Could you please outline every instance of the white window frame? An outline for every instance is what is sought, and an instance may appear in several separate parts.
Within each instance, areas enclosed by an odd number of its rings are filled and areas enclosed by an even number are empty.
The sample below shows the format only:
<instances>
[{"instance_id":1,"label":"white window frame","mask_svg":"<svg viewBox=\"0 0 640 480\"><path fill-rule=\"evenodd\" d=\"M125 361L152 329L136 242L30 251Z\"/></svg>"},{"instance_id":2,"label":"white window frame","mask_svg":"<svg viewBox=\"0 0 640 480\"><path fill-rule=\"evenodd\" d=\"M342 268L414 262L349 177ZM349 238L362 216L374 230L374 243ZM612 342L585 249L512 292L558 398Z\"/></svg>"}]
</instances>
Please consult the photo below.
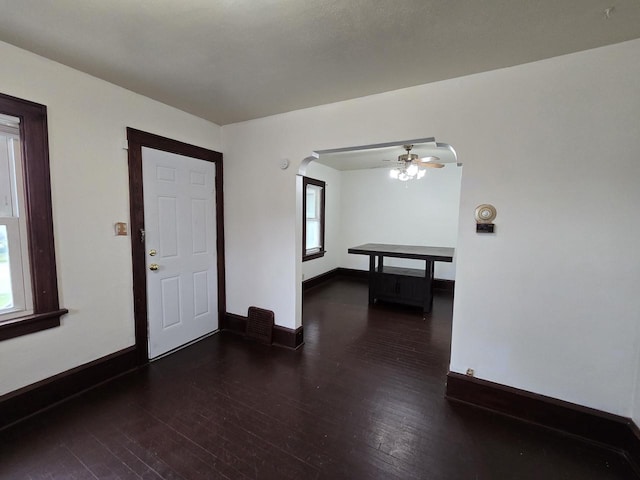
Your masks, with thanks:
<instances>
[{"instance_id":1,"label":"white window frame","mask_svg":"<svg viewBox=\"0 0 640 480\"><path fill-rule=\"evenodd\" d=\"M0 125L0 147L7 150L11 188L11 194L12 215L7 217L0 217L0 225L6 226L13 303L12 307L0 310L0 323L33 314L33 297L31 287L31 275L28 251L26 211L24 207L26 200L24 184L24 175L18 126Z\"/></svg>"}]
</instances>

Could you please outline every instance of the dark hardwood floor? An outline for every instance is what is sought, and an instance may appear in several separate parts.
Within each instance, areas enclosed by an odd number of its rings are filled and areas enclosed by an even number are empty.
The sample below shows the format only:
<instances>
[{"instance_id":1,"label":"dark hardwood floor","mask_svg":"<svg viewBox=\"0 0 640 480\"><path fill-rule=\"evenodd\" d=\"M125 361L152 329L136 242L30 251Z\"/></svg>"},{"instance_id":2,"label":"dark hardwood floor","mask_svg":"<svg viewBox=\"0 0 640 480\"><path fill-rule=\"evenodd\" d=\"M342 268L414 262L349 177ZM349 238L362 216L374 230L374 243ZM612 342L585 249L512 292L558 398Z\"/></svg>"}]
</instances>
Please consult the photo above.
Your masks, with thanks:
<instances>
[{"instance_id":1,"label":"dark hardwood floor","mask_svg":"<svg viewBox=\"0 0 640 480\"><path fill-rule=\"evenodd\" d=\"M432 313L423 321L421 311L380 305L369 309L366 285L357 280L339 279L306 292L304 312L305 346L296 352L249 343L230 334L213 336L133 373L128 374L0 432L0 479L304 479L445 479L449 480L526 479L633 479L634 473L621 455L567 437L469 407L453 404L444 399L445 378L448 368L451 327L452 300L444 295L436 296Z\"/></svg>"}]
</instances>

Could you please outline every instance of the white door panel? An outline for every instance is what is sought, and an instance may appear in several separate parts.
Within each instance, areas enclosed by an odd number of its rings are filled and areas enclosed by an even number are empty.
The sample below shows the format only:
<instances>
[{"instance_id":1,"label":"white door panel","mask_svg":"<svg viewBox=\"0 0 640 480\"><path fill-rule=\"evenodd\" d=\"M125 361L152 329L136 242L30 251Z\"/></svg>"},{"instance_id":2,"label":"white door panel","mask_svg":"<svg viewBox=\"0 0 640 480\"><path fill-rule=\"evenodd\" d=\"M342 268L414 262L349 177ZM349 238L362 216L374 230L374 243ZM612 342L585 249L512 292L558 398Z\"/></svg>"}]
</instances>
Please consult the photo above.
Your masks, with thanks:
<instances>
[{"instance_id":1,"label":"white door panel","mask_svg":"<svg viewBox=\"0 0 640 480\"><path fill-rule=\"evenodd\" d=\"M147 282L149 357L154 358L218 329L215 215L215 163L143 147L142 151ZM151 271L152 264L157 264L157 270ZM152 250L156 251L155 255L149 254Z\"/></svg>"}]
</instances>

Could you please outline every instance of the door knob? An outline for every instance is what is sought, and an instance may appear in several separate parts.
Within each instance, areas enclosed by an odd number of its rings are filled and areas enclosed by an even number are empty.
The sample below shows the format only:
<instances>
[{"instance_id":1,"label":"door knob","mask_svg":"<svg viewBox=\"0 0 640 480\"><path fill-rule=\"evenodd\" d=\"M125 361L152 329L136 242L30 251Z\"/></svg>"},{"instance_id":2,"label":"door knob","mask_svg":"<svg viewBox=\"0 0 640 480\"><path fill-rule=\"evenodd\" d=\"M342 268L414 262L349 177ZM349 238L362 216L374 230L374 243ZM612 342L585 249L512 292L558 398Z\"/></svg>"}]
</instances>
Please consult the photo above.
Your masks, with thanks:
<instances>
[{"instance_id":1,"label":"door knob","mask_svg":"<svg viewBox=\"0 0 640 480\"><path fill-rule=\"evenodd\" d=\"M149 267L150 270L153 271L157 271L159 269L159 265L155 263L152 263Z\"/></svg>"},{"instance_id":2,"label":"door knob","mask_svg":"<svg viewBox=\"0 0 640 480\"><path fill-rule=\"evenodd\" d=\"M158 252L154 249L152 249L149 251L149 255L151 256L155 256L157 253Z\"/></svg>"}]
</instances>

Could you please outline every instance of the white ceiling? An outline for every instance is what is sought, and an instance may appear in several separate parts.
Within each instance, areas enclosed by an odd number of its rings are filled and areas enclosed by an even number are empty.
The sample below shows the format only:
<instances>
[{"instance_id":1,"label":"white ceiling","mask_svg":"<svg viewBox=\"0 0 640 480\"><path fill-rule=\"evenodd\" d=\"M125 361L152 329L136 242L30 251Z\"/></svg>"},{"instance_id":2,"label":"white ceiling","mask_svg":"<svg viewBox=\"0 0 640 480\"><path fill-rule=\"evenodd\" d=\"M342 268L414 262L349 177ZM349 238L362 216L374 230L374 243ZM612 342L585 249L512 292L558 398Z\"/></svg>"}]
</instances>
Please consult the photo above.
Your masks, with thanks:
<instances>
[{"instance_id":1,"label":"white ceiling","mask_svg":"<svg viewBox=\"0 0 640 480\"><path fill-rule=\"evenodd\" d=\"M317 162L338 170L343 171L377 168L393 168L398 166L398 156L407 152L402 146L408 144L413 145L411 152L417 154L420 158L429 157L438 157L437 163L450 164L456 164L458 160L454 149L447 144L436 142L432 137L423 139L407 140L383 144L323 151L318 152Z\"/></svg>"},{"instance_id":2,"label":"white ceiling","mask_svg":"<svg viewBox=\"0 0 640 480\"><path fill-rule=\"evenodd\" d=\"M222 125L298 109L538 60L640 37L640 0L208 0L0 0L0 40L21 47ZM605 19L604 9L614 6L615 10Z\"/></svg>"}]
</instances>

